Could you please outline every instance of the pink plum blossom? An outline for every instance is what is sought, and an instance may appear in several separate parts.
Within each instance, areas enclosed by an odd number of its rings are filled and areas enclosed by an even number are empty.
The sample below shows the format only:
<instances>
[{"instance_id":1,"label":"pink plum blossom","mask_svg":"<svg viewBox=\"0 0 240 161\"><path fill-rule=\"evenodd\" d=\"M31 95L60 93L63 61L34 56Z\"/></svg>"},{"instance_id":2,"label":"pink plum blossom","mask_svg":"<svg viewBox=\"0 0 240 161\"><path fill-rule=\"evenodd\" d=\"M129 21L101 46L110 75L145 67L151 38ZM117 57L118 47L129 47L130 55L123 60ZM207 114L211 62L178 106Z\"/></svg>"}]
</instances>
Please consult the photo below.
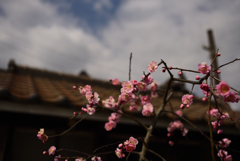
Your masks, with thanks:
<instances>
[{"instance_id":1,"label":"pink plum blossom","mask_svg":"<svg viewBox=\"0 0 240 161\"><path fill-rule=\"evenodd\" d=\"M117 101L121 101L125 102L129 101L132 97L132 93L128 93L122 92L120 96L119 94L119 100Z\"/></svg>"},{"instance_id":2,"label":"pink plum blossom","mask_svg":"<svg viewBox=\"0 0 240 161\"><path fill-rule=\"evenodd\" d=\"M86 96L85 94L86 98L90 104L97 104L100 99L98 93L96 92L92 93L94 92L88 91L87 93L86 91Z\"/></svg>"},{"instance_id":3,"label":"pink plum blossom","mask_svg":"<svg viewBox=\"0 0 240 161\"><path fill-rule=\"evenodd\" d=\"M192 95L187 94L183 96L182 99L182 103L186 105L191 105L193 101L194 96Z\"/></svg>"},{"instance_id":4,"label":"pink plum blossom","mask_svg":"<svg viewBox=\"0 0 240 161\"><path fill-rule=\"evenodd\" d=\"M105 127L106 131L110 131L114 128L116 127L117 123L118 123L121 116L121 114L115 113L111 113L111 116L108 117L109 122L105 123Z\"/></svg>"},{"instance_id":5,"label":"pink plum blossom","mask_svg":"<svg viewBox=\"0 0 240 161\"><path fill-rule=\"evenodd\" d=\"M178 75L182 75L183 73L184 72L180 71L179 70Z\"/></svg>"},{"instance_id":6,"label":"pink plum blossom","mask_svg":"<svg viewBox=\"0 0 240 161\"><path fill-rule=\"evenodd\" d=\"M143 106L142 115L145 116L151 116L151 115L153 111L153 107L151 103L147 103Z\"/></svg>"},{"instance_id":7,"label":"pink plum blossom","mask_svg":"<svg viewBox=\"0 0 240 161\"><path fill-rule=\"evenodd\" d=\"M136 149L136 145L138 144L138 140L133 137L130 137L128 141L127 139L124 143L125 147L127 152L130 152Z\"/></svg>"},{"instance_id":8,"label":"pink plum blossom","mask_svg":"<svg viewBox=\"0 0 240 161\"><path fill-rule=\"evenodd\" d=\"M177 121L172 122L169 124L167 129L169 133L170 133L176 130L176 129L180 129L180 131L183 127L183 125L181 121L179 120L175 120Z\"/></svg>"},{"instance_id":9,"label":"pink plum blossom","mask_svg":"<svg viewBox=\"0 0 240 161\"><path fill-rule=\"evenodd\" d=\"M121 116L120 114L116 113L111 113L111 117L110 115L108 119L110 123L111 120L112 121L118 123Z\"/></svg>"},{"instance_id":10,"label":"pink plum blossom","mask_svg":"<svg viewBox=\"0 0 240 161\"><path fill-rule=\"evenodd\" d=\"M114 128L116 127L116 122L112 121L105 123L105 129L106 131L110 131Z\"/></svg>"},{"instance_id":11,"label":"pink plum blossom","mask_svg":"<svg viewBox=\"0 0 240 161\"><path fill-rule=\"evenodd\" d=\"M37 138L38 136L38 139L42 140L44 144L48 139L48 137L45 133L44 135L44 128L41 128L39 132L38 130Z\"/></svg>"},{"instance_id":12,"label":"pink plum blossom","mask_svg":"<svg viewBox=\"0 0 240 161\"><path fill-rule=\"evenodd\" d=\"M155 91L157 89L158 85L156 82L157 81L153 81L150 85L150 89L151 91Z\"/></svg>"},{"instance_id":13,"label":"pink plum blossom","mask_svg":"<svg viewBox=\"0 0 240 161\"><path fill-rule=\"evenodd\" d=\"M195 79L198 80L200 79L200 76L196 76Z\"/></svg>"},{"instance_id":14,"label":"pink plum blossom","mask_svg":"<svg viewBox=\"0 0 240 161\"><path fill-rule=\"evenodd\" d=\"M132 111L137 111L138 109L139 108L135 105L131 105L130 107L129 105L129 110Z\"/></svg>"},{"instance_id":15,"label":"pink plum blossom","mask_svg":"<svg viewBox=\"0 0 240 161\"><path fill-rule=\"evenodd\" d=\"M218 129L219 125L220 127L222 123L225 119L230 117L228 113L224 112L221 113L217 110L219 109L211 109L210 111L210 115L217 118L217 120L212 122L211 123L213 127L217 132L218 134L222 133L222 130Z\"/></svg>"},{"instance_id":16,"label":"pink plum blossom","mask_svg":"<svg viewBox=\"0 0 240 161\"><path fill-rule=\"evenodd\" d=\"M134 87L132 82L130 81L126 81L128 82L124 82L123 87L124 91L127 93L131 93L132 92Z\"/></svg>"},{"instance_id":17,"label":"pink plum blossom","mask_svg":"<svg viewBox=\"0 0 240 161\"><path fill-rule=\"evenodd\" d=\"M221 142L220 140L219 143L221 146L226 148L227 147L228 147L231 142L232 141L227 138L223 138Z\"/></svg>"},{"instance_id":18,"label":"pink plum blossom","mask_svg":"<svg viewBox=\"0 0 240 161\"><path fill-rule=\"evenodd\" d=\"M61 161L61 155L56 156L54 157L54 161Z\"/></svg>"},{"instance_id":19,"label":"pink plum blossom","mask_svg":"<svg viewBox=\"0 0 240 161\"><path fill-rule=\"evenodd\" d=\"M79 92L83 95L87 94L85 93L87 92L91 92L92 90L90 85L86 85L85 87L81 87L80 85L79 90Z\"/></svg>"},{"instance_id":20,"label":"pink plum blossom","mask_svg":"<svg viewBox=\"0 0 240 161\"><path fill-rule=\"evenodd\" d=\"M122 143L119 144L117 149L115 150L115 154L116 154L118 158L122 158L125 157L125 154L122 153L123 148L124 149L128 152L131 152L136 149L137 143L138 145L138 140L136 138L132 137L131 137L127 140L122 144Z\"/></svg>"},{"instance_id":21,"label":"pink plum blossom","mask_svg":"<svg viewBox=\"0 0 240 161\"><path fill-rule=\"evenodd\" d=\"M206 102L208 99L208 97L203 97L202 100L204 102Z\"/></svg>"},{"instance_id":22,"label":"pink plum blossom","mask_svg":"<svg viewBox=\"0 0 240 161\"><path fill-rule=\"evenodd\" d=\"M136 80L132 80L132 83L135 85L137 85L138 81Z\"/></svg>"},{"instance_id":23,"label":"pink plum blossom","mask_svg":"<svg viewBox=\"0 0 240 161\"><path fill-rule=\"evenodd\" d=\"M208 84L202 83L200 86L200 87L202 90L207 92L210 91L210 86L209 88Z\"/></svg>"},{"instance_id":24,"label":"pink plum blossom","mask_svg":"<svg viewBox=\"0 0 240 161\"><path fill-rule=\"evenodd\" d=\"M87 104L85 109L85 107L80 108L82 109L81 110L89 114L89 115L93 115L94 114L96 110L95 107L90 106L92 105Z\"/></svg>"},{"instance_id":25,"label":"pink plum blossom","mask_svg":"<svg viewBox=\"0 0 240 161\"><path fill-rule=\"evenodd\" d=\"M122 158L125 157L125 154L122 153L122 149L117 148L115 151L115 155L116 154L118 158Z\"/></svg>"},{"instance_id":26,"label":"pink plum blossom","mask_svg":"<svg viewBox=\"0 0 240 161\"><path fill-rule=\"evenodd\" d=\"M144 74L142 77L142 78L144 82L148 85L152 83L153 81L153 79L151 75L147 76L147 78Z\"/></svg>"},{"instance_id":27,"label":"pink plum blossom","mask_svg":"<svg viewBox=\"0 0 240 161\"><path fill-rule=\"evenodd\" d=\"M138 82L137 85L137 89L138 87L139 91L146 91L147 89L147 84L144 82Z\"/></svg>"},{"instance_id":28,"label":"pink plum blossom","mask_svg":"<svg viewBox=\"0 0 240 161\"><path fill-rule=\"evenodd\" d=\"M219 74L222 72L219 70L216 71L218 75Z\"/></svg>"},{"instance_id":29,"label":"pink plum blossom","mask_svg":"<svg viewBox=\"0 0 240 161\"><path fill-rule=\"evenodd\" d=\"M87 107L87 112L89 115L93 115L95 113L96 109L93 107Z\"/></svg>"},{"instance_id":30,"label":"pink plum blossom","mask_svg":"<svg viewBox=\"0 0 240 161\"><path fill-rule=\"evenodd\" d=\"M174 144L174 142L170 140L169 142L168 142L170 146L173 146Z\"/></svg>"},{"instance_id":31,"label":"pink plum blossom","mask_svg":"<svg viewBox=\"0 0 240 161\"><path fill-rule=\"evenodd\" d=\"M227 95L228 93L229 95L230 88L228 84L224 81L221 81L217 86L216 84L216 88L219 94L223 96Z\"/></svg>"},{"instance_id":32,"label":"pink plum blossom","mask_svg":"<svg viewBox=\"0 0 240 161\"><path fill-rule=\"evenodd\" d=\"M217 132L217 134L221 134L223 131L220 129L218 129Z\"/></svg>"},{"instance_id":33,"label":"pink plum blossom","mask_svg":"<svg viewBox=\"0 0 240 161\"><path fill-rule=\"evenodd\" d=\"M185 136L186 136L187 132L188 134L188 129L184 128L182 132L182 135Z\"/></svg>"},{"instance_id":34,"label":"pink plum blossom","mask_svg":"<svg viewBox=\"0 0 240 161\"><path fill-rule=\"evenodd\" d=\"M50 155L54 155L56 150L56 147L55 146L51 146L48 151L49 156Z\"/></svg>"},{"instance_id":35,"label":"pink plum blossom","mask_svg":"<svg viewBox=\"0 0 240 161\"><path fill-rule=\"evenodd\" d=\"M182 103L180 107L182 110L186 105L187 108L190 107L191 103L192 104L194 96L193 95L185 94L187 95L183 95L182 100L183 105Z\"/></svg>"},{"instance_id":36,"label":"pink plum blossom","mask_svg":"<svg viewBox=\"0 0 240 161\"><path fill-rule=\"evenodd\" d=\"M150 62L149 66L148 64L147 70L151 73L155 72L157 70L158 66L159 65L155 62L153 61L151 62Z\"/></svg>"},{"instance_id":37,"label":"pink plum blossom","mask_svg":"<svg viewBox=\"0 0 240 161\"><path fill-rule=\"evenodd\" d=\"M102 157L95 156L90 159L93 161L102 161L101 158Z\"/></svg>"},{"instance_id":38,"label":"pink plum blossom","mask_svg":"<svg viewBox=\"0 0 240 161\"><path fill-rule=\"evenodd\" d=\"M219 118L221 115L218 110L219 109L211 109L210 112L210 116L215 116L213 117Z\"/></svg>"},{"instance_id":39,"label":"pink plum blossom","mask_svg":"<svg viewBox=\"0 0 240 161\"><path fill-rule=\"evenodd\" d=\"M119 80L116 78L112 80L112 84L114 85L118 85L119 84Z\"/></svg>"},{"instance_id":40,"label":"pink plum blossom","mask_svg":"<svg viewBox=\"0 0 240 161\"><path fill-rule=\"evenodd\" d=\"M182 114L184 113L180 110L177 110L175 113L180 116L184 115Z\"/></svg>"},{"instance_id":41,"label":"pink plum blossom","mask_svg":"<svg viewBox=\"0 0 240 161\"><path fill-rule=\"evenodd\" d=\"M222 150L219 150L218 155L218 157L220 157L225 161L232 161L232 156L227 154L229 153L228 152L224 150L220 149Z\"/></svg>"},{"instance_id":42,"label":"pink plum blossom","mask_svg":"<svg viewBox=\"0 0 240 161\"><path fill-rule=\"evenodd\" d=\"M75 161L86 161L86 159L80 158L76 158Z\"/></svg>"},{"instance_id":43,"label":"pink plum blossom","mask_svg":"<svg viewBox=\"0 0 240 161\"><path fill-rule=\"evenodd\" d=\"M115 101L115 99L111 96L107 99L102 101L103 105L106 107L111 109L116 108L117 104Z\"/></svg>"},{"instance_id":44,"label":"pink plum blossom","mask_svg":"<svg viewBox=\"0 0 240 161\"><path fill-rule=\"evenodd\" d=\"M151 101L149 96L147 94L146 96L142 96L141 99L142 106L143 105L147 103L151 103L149 102Z\"/></svg>"},{"instance_id":45,"label":"pink plum blossom","mask_svg":"<svg viewBox=\"0 0 240 161\"><path fill-rule=\"evenodd\" d=\"M207 74L211 69L211 66L207 66L206 62L202 62L201 64L198 64L198 71L203 74Z\"/></svg>"},{"instance_id":46,"label":"pink plum blossom","mask_svg":"<svg viewBox=\"0 0 240 161\"><path fill-rule=\"evenodd\" d=\"M230 91L228 94L224 95L224 99L222 99L226 102L232 102L232 103L236 102L237 96L235 92L234 91Z\"/></svg>"}]
</instances>

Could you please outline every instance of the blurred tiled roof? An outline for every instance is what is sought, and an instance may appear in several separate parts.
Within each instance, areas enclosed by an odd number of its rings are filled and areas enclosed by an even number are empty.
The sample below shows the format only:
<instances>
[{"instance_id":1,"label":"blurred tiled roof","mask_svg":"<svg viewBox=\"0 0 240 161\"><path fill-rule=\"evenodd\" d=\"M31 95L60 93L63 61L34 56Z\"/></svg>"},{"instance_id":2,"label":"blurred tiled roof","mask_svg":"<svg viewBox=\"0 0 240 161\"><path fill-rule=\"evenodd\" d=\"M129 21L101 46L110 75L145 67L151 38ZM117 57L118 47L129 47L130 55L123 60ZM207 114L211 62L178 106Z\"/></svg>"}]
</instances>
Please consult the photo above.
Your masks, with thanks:
<instances>
[{"instance_id":1,"label":"blurred tiled roof","mask_svg":"<svg viewBox=\"0 0 240 161\"><path fill-rule=\"evenodd\" d=\"M9 63L8 70L0 70L0 100L8 101L17 103L22 102L26 104L55 105L67 107L80 107L85 106L87 102L85 98L79 94L78 90L72 89L73 85L81 86L85 86L87 84L91 85L94 92L98 92L100 94L101 100L107 99L111 94L116 100L120 92L120 87L111 85L108 81L97 80L90 77L85 73L81 75L72 75L60 73L44 70L31 68L23 66L17 65L12 59ZM203 103L201 99L195 98L191 108L187 108L183 110L185 117L192 121L202 121L207 119L206 112L208 109L207 103ZM175 84L172 86L174 93L170 102L171 107L169 103L166 108L168 110L174 109L174 111L178 110L181 103L181 98L183 94L188 93L183 85L184 84ZM160 98L154 99L153 102L153 106L157 108L161 105L161 101L162 97L160 92ZM226 105L220 104L221 111L226 111ZM169 113L164 115L167 117L174 117ZM238 117L240 116L239 112L235 112L234 115ZM161 85L159 90L163 89L165 85ZM234 113L230 113L231 117Z\"/></svg>"}]
</instances>

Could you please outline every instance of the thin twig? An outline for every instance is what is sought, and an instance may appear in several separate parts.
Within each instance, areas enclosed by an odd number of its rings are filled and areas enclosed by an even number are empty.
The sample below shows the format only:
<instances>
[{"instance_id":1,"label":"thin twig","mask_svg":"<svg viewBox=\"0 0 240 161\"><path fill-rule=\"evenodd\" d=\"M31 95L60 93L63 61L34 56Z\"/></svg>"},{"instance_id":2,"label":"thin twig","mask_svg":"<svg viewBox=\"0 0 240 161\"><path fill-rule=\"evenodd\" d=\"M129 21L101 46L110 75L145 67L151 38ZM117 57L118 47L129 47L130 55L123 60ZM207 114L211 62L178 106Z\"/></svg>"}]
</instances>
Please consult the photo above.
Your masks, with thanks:
<instances>
[{"instance_id":1,"label":"thin twig","mask_svg":"<svg viewBox=\"0 0 240 161\"><path fill-rule=\"evenodd\" d=\"M104 145L100 147L99 147L92 152L94 153L99 150L106 147L118 144L124 141L119 141L111 144Z\"/></svg>"},{"instance_id":2,"label":"thin twig","mask_svg":"<svg viewBox=\"0 0 240 161\"><path fill-rule=\"evenodd\" d=\"M211 64L212 66L217 56L219 49L217 49L214 59L213 59Z\"/></svg>"},{"instance_id":3,"label":"thin twig","mask_svg":"<svg viewBox=\"0 0 240 161\"><path fill-rule=\"evenodd\" d=\"M222 67L232 63L236 61L240 60L240 58L237 58L229 62L219 66L218 68L214 69L214 71L215 71Z\"/></svg>"},{"instance_id":4,"label":"thin twig","mask_svg":"<svg viewBox=\"0 0 240 161\"><path fill-rule=\"evenodd\" d=\"M89 156L89 154L75 150L67 149L59 149L55 151L57 152L64 151L68 151L77 153L82 154L88 156Z\"/></svg>"},{"instance_id":5,"label":"thin twig","mask_svg":"<svg viewBox=\"0 0 240 161\"><path fill-rule=\"evenodd\" d=\"M191 72L196 73L201 73L198 71L192 70L180 68L176 67L172 67L172 69L174 69L178 70ZM164 67L163 67L163 68L167 69Z\"/></svg>"},{"instance_id":6,"label":"thin twig","mask_svg":"<svg viewBox=\"0 0 240 161\"><path fill-rule=\"evenodd\" d=\"M129 82L131 79L131 65L132 57L132 53L130 53L129 66Z\"/></svg>"},{"instance_id":7,"label":"thin twig","mask_svg":"<svg viewBox=\"0 0 240 161\"><path fill-rule=\"evenodd\" d=\"M61 136L68 132L72 129L79 123L87 117L90 116L88 114L86 115L75 123L75 124L70 127L70 128L63 132L63 133L50 136L48 136L49 138L52 137Z\"/></svg>"}]
</instances>

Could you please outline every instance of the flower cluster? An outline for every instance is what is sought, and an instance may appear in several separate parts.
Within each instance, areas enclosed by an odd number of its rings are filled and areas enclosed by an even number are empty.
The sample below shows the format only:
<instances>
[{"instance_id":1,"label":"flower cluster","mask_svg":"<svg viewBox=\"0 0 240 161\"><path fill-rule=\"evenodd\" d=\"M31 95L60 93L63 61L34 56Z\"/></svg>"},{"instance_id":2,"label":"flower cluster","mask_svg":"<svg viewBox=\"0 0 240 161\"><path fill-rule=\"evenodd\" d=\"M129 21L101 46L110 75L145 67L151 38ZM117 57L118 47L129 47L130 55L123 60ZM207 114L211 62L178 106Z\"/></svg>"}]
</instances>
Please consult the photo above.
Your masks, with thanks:
<instances>
[{"instance_id":1,"label":"flower cluster","mask_svg":"<svg viewBox=\"0 0 240 161\"><path fill-rule=\"evenodd\" d=\"M239 101L239 97L238 96L234 91L230 91L230 87L225 81L221 81L217 86L216 84L216 88L218 92L223 98L224 101L227 102L233 102L231 103L237 102Z\"/></svg>"},{"instance_id":2,"label":"flower cluster","mask_svg":"<svg viewBox=\"0 0 240 161\"><path fill-rule=\"evenodd\" d=\"M218 119L212 122L211 123L213 127L217 132L218 134L222 133L222 130L218 128L218 127L222 125L222 122L226 119L224 118L229 118L229 114L227 113L221 113L217 110L219 109L211 109L209 114L214 117Z\"/></svg>"},{"instance_id":3,"label":"flower cluster","mask_svg":"<svg viewBox=\"0 0 240 161\"><path fill-rule=\"evenodd\" d=\"M116 113L111 113L111 116L108 117L108 121L110 122L105 123L105 128L107 131L111 131L112 129L116 127L117 123L118 123L121 116L120 114Z\"/></svg>"},{"instance_id":4,"label":"flower cluster","mask_svg":"<svg viewBox=\"0 0 240 161\"><path fill-rule=\"evenodd\" d=\"M96 109L96 105L97 105L100 99L98 94L99 93L95 92L93 94L92 89L90 85L86 85L85 87L81 87L80 85L79 90L79 92L83 95L85 96L88 101L88 105L87 103L86 107L82 107L82 111L83 111L89 114L89 115L93 115L94 114Z\"/></svg>"},{"instance_id":5,"label":"flower cluster","mask_svg":"<svg viewBox=\"0 0 240 161\"><path fill-rule=\"evenodd\" d=\"M222 150L219 150L218 155L218 157L220 157L225 161L232 161L232 156L227 154L229 153L228 152L224 150L220 149Z\"/></svg>"},{"instance_id":6,"label":"flower cluster","mask_svg":"<svg viewBox=\"0 0 240 161\"><path fill-rule=\"evenodd\" d=\"M222 160L227 161L232 161L232 156L227 154L229 153L223 149L229 147L229 145L231 142L232 141L227 138L223 138L220 142L219 140L219 147L221 148L218 153L218 156L222 158Z\"/></svg>"},{"instance_id":7,"label":"flower cluster","mask_svg":"<svg viewBox=\"0 0 240 161\"><path fill-rule=\"evenodd\" d=\"M114 101L116 100L111 96L107 99L102 101L103 105L108 108L114 110L118 110L119 108L118 103Z\"/></svg>"},{"instance_id":8,"label":"flower cluster","mask_svg":"<svg viewBox=\"0 0 240 161\"><path fill-rule=\"evenodd\" d=\"M126 156L125 155L123 152L124 150L128 152L131 152L136 149L137 143L138 145L138 140L136 138L132 137L130 137L128 141L127 139L124 143L119 144L117 149L115 150L115 154L116 154L118 158L122 158Z\"/></svg>"},{"instance_id":9,"label":"flower cluster","mask_svg":"<svg viewBox=\"0 0 240 161\"><path fill-rule=\"evenodd\" d=\"M220 147L224 147L223 148L229 147L229 145L231 142L232 141L227 138L224 138L220 141L219 142Z\"/></svg>"},{"instance_id":10,"label":"flower cluster","mask_svg":"<svg viewBox=\"0 0 240 161\"><path fill-rule=\"evenodd\" d=\"M185 127L184 129L183 123L179 120L177 120L175 121L170 123L167 128L168 133L167 135L168 137L172 137L174 135L174 131L176 130L180 130L183 136L187 136L185 135L189 132L188 131ZM169 143L171 146L175 143L174 142L170 140ZM179 112L176 111L177 114L181 116L182 114L183 113Z\"/></svg>"},{"instance_id":11,"label":"flower cluster","mask_svg":"<svg viewBox=\"0 0 240 161\"><path fill-rule=\"evenodd\" d=\"M135 111L141 108L142 110L142 115L145 116L151 116L154 111L154 109L151 103L151 98L157 97L158 95L156 92L158 85L153 79L151 75L143 75L141 81L133 80L128 81L120 83L119 83L118 79L110 80L115 85L121 85L122 87L120 91L121 91L121 93L118 98L118 100L116 103L114 99L111 95L108 99L102 101L102 104L107 108L117 111L121 110L121 107L128 102L130 102L129 110L131 111ZM151 62L149 65L148 70L152 72L156 71L156 70L158 66L156 62ZM110 130L115 127L115 123L109 122L105 124L105 129L109 129ZM148 85L149 86L151 93L151 95L141 95L140 92L145 91L148 89Z\"/></svg>"},{"instance_id":12,"label":"flower cluster","mask_svg":"<svg viewBox=\"0 0 240 161\"><path fill-rule=\"evenodd\" d=\"M41 128L39 132L38 130L37 138L38 136L38 139L42 140L44 144L48 139L48 137L44 132L44 128Z\"/></svg>"}]
</instances>

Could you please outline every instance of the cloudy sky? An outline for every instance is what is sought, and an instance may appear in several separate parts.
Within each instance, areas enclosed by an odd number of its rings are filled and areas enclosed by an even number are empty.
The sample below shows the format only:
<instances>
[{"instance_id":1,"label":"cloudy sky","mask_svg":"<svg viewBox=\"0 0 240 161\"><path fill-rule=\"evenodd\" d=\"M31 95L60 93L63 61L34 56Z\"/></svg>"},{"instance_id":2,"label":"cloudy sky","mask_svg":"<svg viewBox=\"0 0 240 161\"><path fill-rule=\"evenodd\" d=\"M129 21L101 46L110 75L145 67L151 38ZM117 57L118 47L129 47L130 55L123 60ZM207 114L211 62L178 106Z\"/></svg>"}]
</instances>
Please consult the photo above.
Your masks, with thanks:
<instances>
[{"instance_id":1,"label":"cloudy sky","mask_svg":"<svg viewBox=\"0 0 240 161\"><path fill-rule=\"evenodd\" d=\"M217 47L222 55L219 59L219 64L226 63L240 56L240 0L171 0L167 1L163 0L114 0L116 1L105 0L0 0L0 68L6 69L8 63L11 58L15 59L17 64L57 71L67 73L77 74L83 69L87 71L91 77L102 79L115 78L122 80L128 79L128 74L129 54L133 52L132 65L132 78L138 80L146 69L149 62L153 60L159 62L161 58L166 61L168 65L175 67L197 69L197 65L204 61L210 64L209 53L202 48L202 44L208 45L207 30L213 29ZM240 90L239 75L239 62L236 63L222 69L221 79L226 81L234 87ZM168 79L168 75L163 73L158 70L153 76L160 83ZM194 79L196 74L186 74L188 79Z\"/></svg>"}]
</instances>

